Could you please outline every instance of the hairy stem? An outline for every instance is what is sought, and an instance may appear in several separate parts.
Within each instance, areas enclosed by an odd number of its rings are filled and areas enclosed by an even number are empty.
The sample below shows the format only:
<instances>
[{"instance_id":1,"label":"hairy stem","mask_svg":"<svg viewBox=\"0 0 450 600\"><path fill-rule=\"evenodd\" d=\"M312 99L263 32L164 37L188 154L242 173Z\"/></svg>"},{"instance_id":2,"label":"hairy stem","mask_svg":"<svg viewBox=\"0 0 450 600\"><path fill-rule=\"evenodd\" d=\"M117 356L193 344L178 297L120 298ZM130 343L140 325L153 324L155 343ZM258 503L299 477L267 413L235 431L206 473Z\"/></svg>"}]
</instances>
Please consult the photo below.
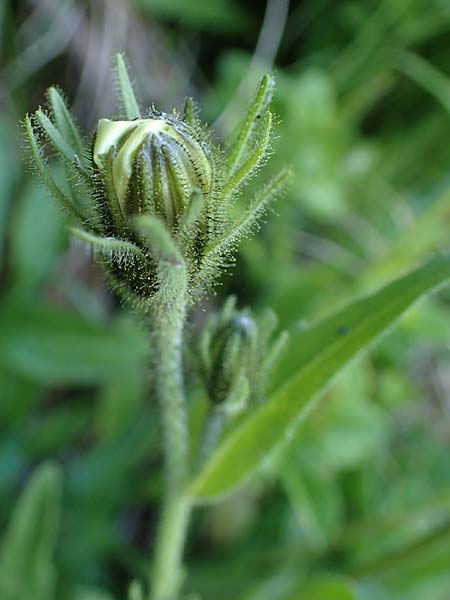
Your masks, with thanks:
<instances>
[{"instance_id":1,"label":"hairy stem","mask_svg":"<svg viewBox=\"0 0 450 600\"><path fill-rule=\"evenodd\" d=\"M150 600L176 600L182 580L182 554L187 531L190 509L190 504L185 492L189 469L188 462L188 433L186 407L183 385L182 362L182 338L186 307L186 299L184 290L177 290L170 300L160 305L154 319L156 374L156 385L159 398L162 422L165 468L165 494L157 537L152 574Z\"/></svg>"}]
</instances>

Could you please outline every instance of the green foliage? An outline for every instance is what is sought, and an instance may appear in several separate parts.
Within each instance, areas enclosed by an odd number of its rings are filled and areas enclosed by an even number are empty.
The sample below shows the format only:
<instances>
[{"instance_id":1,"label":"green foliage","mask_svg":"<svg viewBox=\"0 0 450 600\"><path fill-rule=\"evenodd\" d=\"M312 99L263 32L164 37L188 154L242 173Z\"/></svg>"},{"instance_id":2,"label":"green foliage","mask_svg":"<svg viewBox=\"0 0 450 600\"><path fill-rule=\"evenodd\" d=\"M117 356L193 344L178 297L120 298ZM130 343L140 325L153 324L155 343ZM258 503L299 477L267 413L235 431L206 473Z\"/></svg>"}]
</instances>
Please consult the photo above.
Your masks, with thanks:
<instances>
[{"instance_id":1,"label":"green foliage","mask_svg":"<svg viewBox=\"0 0 450 600\"><path fill-rule=\"evenodd\" d=\"M10 261L14 269L14 289L20 289L24 296L32 296L44 283L49 273L56 270L66 245L66 237L64 233L64 218L56 211L53 203L49 202L43 190L28 182L22 193L20 205L15 207L14 222L15 235L10 244ZM35 226L38 221L43 225L37 230Z\"/></svg>"},{"instance_id":2,"label":"green foliage","mask_svg":"<svg viewBox=\"0 0 450 600\"><path fill-rule=\"evenodd\" d=\"M280 389L275 391L264 405L252 413L224 441L203 471L193 483L191 493L200 500L223 495L248 478L254 469L267 459L271 451L288 437L307 415L316 396L348 362L371 344L398 319L400 315L422 296L448 280L450 276L450 259L438 258L411 274L391 284L378 293L355 303L316 325L299 337L298 342L302 347L303 355L297 356L298 363L293 374L287 377Z\"/></svg>"},{"instance_id":3,"label":"green foliage","mask_svg":"<svg viewBox=\"0 0 450 600\"><path fill-rule=\"evenodd\" d=\"M59 470L52 465L43 465L33 476L17 502L7 530L3 538L0 553L0 590L2 598L6 600L25 600L31 596L37 600L49 600L54 597L55 578L54 557L59 522L61 487L61 476Z\"/></svg>"},{"instance_id":4,"label":"green foliage","mask_svg":"<svg viewBox=\"0 0 450 600\"><path fill-rule=\"evenodd\" d=\"M336 367L328 358L355 338L330 316L357 309L362 323L390 308L402 312L413 298L401 295L369 312L366 299L449 247L449 8L447 0L293 1L275 64L270 53L281 12L269 9L256 56L253 52L263 19L259 4L223 1L143 0L87 11L81 0L25 4L0 3L0 510L2 553L25 497L42 475L39 465L55 458L64 468L64 496L59 499L58 482L50 504L36 499L31 540L13 569L20 598L40 597L34 581L50 582L42 600L142 600L147 597L148 552L153 548L167 473L162 464L155 363L162 357L154 339L102 284L103 273L91 265L85 246L106 269L112 262L129 271L150 257L163 279L181 263L173 248L195 257L209 195L194 188L174 231L166 220L137 219L128 231L120 202L108 189L111 215L93 211L92 162L95 138L85 135L105 113L115 120L141 117L140 107L156 102L165 112L185 102L181 120L190 128L200 128L194 95L210 124L217 119L218 132L201 139L214 149L226 189L227 210L214 216L217 236L209 240L203 265L190 263L191 288L202 289L240 246L236 269L209 295L192 305L185 328L183 375L190 431L189 474L194 482L204 473L206 455L215 463L222 448L273 406L272 401L292 384L294 393L280 397L288 415L302 420L289 437L282 418L282 447L275 443L275 427L264 417L264 439L257 439L257 448L275 447L261 467L244 452L233 451L230 481L249 468L254 475L230 495L195 511L188 537L181 600L290 600L296 598L379 600L447 600L450 586L448 411L449 290L409 309L387 336L341 371L303 411L303 376L316 356L325 373ZM225 344L217 329L229 295L237 297L234 317L249 316L256 325L258 342L231 335ZM270 305L290 339L270 378L267 365L279 350L265 311ZM215 430L213 417L228 391L233 398L247 397L256 390L239 413L227 416ZM134 78L129 78L122 54L117 59L114 77L119 107L113 109L109 90L110 48L124 49ZM276 73L276 91L269 115L273 79L265 77L246 117L241 113L262 71ZM45 106L26 122L32 145L17 142L17 121L41 103ZM221 373L220 348L227 347L229 369ZM213 430L214 443L203 453L207 430ZM231 169L224 159L231 153L240 162ZM30 158L42 182L29 175ZM271 195L283 195L271 214ZM204 343L208 330L217 343ZM134 199L132 213L145 194ZM262 224L259 235L245 239ZM184 198L180 187L171 197Z\"/></svg>"},{"instance_id":5,"label":"green foliage","mask_svg":"<svg viewBox=\"0 0 450 600\"><path fill-rule=\"evenodd\" d=\"M324 578L316 580L313 579L305 585L301 585L294 593L293 595L288 597L291 600L296 600L301 594L312 600L325 600L332 598L335 600L357 600L361 597L352 589L352 585L338 579L328 578L324 577Z\"/></svg>"},{"instance_id":6,"label":"green foliage","mask_svg":"<svg viewBox=\"0 0 450 600\"><path fill-rule=\"evenodd\" d=\"M131 326L119 326L114 329L109 326L99 326L68 312L60 311L37 305L31 306L27 305L21 306L14 302L1 307L0 326L3 334L0 343L0 360L2 365L14 372L45 384L74 382L83 383L91 383L118 376L128 376L136 373L145 362L147 345L144 335Z\"/></svg>"},{"instance_id":7,"label":"green foliage","mask_svg":"<svg viewBox=\"0 0 450 600\"><path fill-rule=\"evenodd\" d=\"M243 24L247 21L245 11L233 0L232 2L224 0L200 0L191 4L187 4L181 0L171 0L162 2L161 0L139 0L140 6L147 12L153 15L169 21L176 21L185 26L196 28L212 28L218 32L242 30Z\"/></svg>"}]
</instances>

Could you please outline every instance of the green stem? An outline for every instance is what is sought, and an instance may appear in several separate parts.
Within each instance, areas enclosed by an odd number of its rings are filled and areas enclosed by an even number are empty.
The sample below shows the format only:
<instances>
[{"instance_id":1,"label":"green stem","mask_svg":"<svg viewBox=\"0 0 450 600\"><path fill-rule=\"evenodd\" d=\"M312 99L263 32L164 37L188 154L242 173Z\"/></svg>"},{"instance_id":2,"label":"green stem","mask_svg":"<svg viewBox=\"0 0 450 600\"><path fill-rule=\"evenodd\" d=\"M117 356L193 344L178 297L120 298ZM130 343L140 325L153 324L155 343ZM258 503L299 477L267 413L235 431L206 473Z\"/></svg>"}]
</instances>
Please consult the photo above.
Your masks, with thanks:
<instances>
[{"instance_id":1,"label":"green stem","mask_svg":"<svg viewBox=\"0 0 450 600\"><path fill-rule=\"evenodd\" d=\"M186 309L186 296L183 289L183 293L174 294L170 302L163 303L155 315L154 322L156 361L156 385L159 398L162 422L165 466L165 491L164 500L157 537L152 574L150 600L176 600L182 581L182 557L190 513L190 503L185 494L186 484L189 474L189 466L188 462L189 448L187 418L183 384L182 363L182 338Z\"/></svg>"}]
</instances>

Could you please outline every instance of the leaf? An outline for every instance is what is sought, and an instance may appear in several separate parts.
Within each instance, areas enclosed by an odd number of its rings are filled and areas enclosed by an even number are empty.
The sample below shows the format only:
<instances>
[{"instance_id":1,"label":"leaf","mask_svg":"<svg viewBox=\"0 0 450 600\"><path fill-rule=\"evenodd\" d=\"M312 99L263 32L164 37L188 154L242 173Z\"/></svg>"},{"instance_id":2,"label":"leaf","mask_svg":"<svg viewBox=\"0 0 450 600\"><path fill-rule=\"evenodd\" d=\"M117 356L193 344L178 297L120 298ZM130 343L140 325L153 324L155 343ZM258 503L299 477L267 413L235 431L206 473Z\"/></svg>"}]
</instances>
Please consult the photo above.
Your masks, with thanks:
<instances>
[{"instance_id":1,"label":"leaf","mask_svg":"<svg viewBox=\"0 0 450 600\"><path fill-rule=\"evenodd\" d=\"M195 125L196 116L195 113L196 111L193 99L194 98L188 97L185 100L183 112L183 121L192 126Z\"/></svg>"},{"instance_id":2,"label":"leaf","mask_svg":"<svg viewBox=\"0 0 450 600\"><path fill-rule=\"evenodd\" d=\"M358 527L348 528L341 542L341 547L345 553L352 572L376 573L385 571L395 573L399 563L404 561L407 565L409 558L413 558L418 554L427 554L425 548L440 539L450 546L450 488L448 485L444 490L429 497L423 502L410 506L406 503L387 515L379 515L372 513L370 522L360 523ZM408 489L408 483L403 477L401 484L406 494ZM427 487L432 486L431 482L427 482Z\"/></svg>"},{"instance_id":3,"label":"leaf","mask_svg":"<svg viewBox=\"0 0 450 600\"><path fill-rule=\"evenodd\" d=\"M145 370L136 365L136 369L129 369L127 373L120 372L118 377L112 377L102 388L99 394L98 408L96 417L98 430L103 439L113 439L129 425L132 417L136 414L137 408L141 405L145 395Z\"/></svg>"},{"instance_id":4,"label":"leaf","mask_svg":"<svg viewBox=\"0 0 450 600\"><path fill-rule=\"evenodd\" d=\"M131 256L142 259L144 256L142 250L137 246L130 242L112 237L111 236L107 237L98 236L92 233L76 227L69 228L73 235L87 244L96 252L108 258L115 257L116 259L125 261Z\"/></svg>"},{"instance_id":5,"label":"leaf","mask_svg":"<svg viewBox=\"0 0 450 600\"><path fill-rule=\"evenodd\" d=\"M297 523L300 528L303 544L312 550L317 552L324 551L329 543L335 539L340 527L342 518L342 500L340 490L334 479L329 477L325 477L320 473L315 473L313 467L309 474L303 466L298 464L292 459L285 461L280 471L279 478L290 504L291 509Z\"/></svg>"},{"instance_id":6,"label":"leaf","mask_svg":"<svg viewBox=\"0 0 450 600\"><path fill-rule=\"evenodd\" d=\"M234 175L237 170L241 167L246 158L249 148L249 143L254 135L260 128L261 117L267 109L272 99L274 86L274 79L269 75L264 75L261 79L256 95L252 102L244 119L239 128L239 132L236 140L230 149L229 162L228 168L231 175Z\"/></svg>"},{"instance_id":7,"label":"leaf","mask_svg":"<svg viewBox=\"0 0 450 600\"><path fill-rule=\"evenodd\" d=\"M69 142L81 160L83 156L83 145L79 131L62 96L55 87L50 87L48 91L48 99L58 128L65 140Z\"/></svg>"},{"instance_id":8,"label":"leaf","mask_svg":"<svg viewBox=\"0 0 450 600\"><path fill-rule=\"evenodd\" d=\"M77 206L75 206L72 202L57 184L51 174L49 176L47 162L43 155L36 136L33 129L33 124L30 117L28 115L25 119L25 130L30 146L32 158L37 171L44 184L56 200L60 202L63 207L71 214L83 221L83 216Z\"/></svg>"},{"instance_id":9,"label":"leaf","mask_svg":"<svg viewBox=\"0 0 450 600\"><path fill-rule=\"evenodd\" d=\"M13 150L16 146L14 129L5 118L0 118L0 164L2 164L0 182L0 267L3 259L6 241L6 233L10 207L12 204L14 187L16 184L19 173L19 163L18 158Z\"/></svg>"},{"instance_id":10,"label":"leaf","mask_svg":"<svg viewBox=\"0 0 450 600\"><path fill-rule=\"evenodd\" d=\"M319 393L324 390L338 372L355 357L376 341L382 333L389 329L398 318L420 298L450 279L450 257L436 257L424 266L385 287L381 291L357 301L330 317L320 322L302 335L300 350L297 355L296 369L283 385L269 398L266 404L260 406L238 425L223 441L209 462L193 482L190 491L196 500L206 500L225 494L244 482L252 473L282 442L286 442L310 412Z\"/></svg>"},{"instance_id":11,"label":"leaf","mask_svg":"<svg viewBox=\"0 0 450 600\"><path fill-rule=\"evenodd\" d=\"M361 597L356 592L353 585L341 577L324 576L320 578L315 578L300 586L293 594L288 597L288 600L297 600L300 598L304 598L308 600L357 600Z\"/></svg>"},{"instance_id":12,"label":"leaf","mask_svg":"<svg viewBox=\"0 0 450 600\"><path fill-rule=\"evenodd\" d=\"M183 260L175 244L169 231L161 219L151 216L135 217L135 224L138 231L148 242L154 256L155 260L171 264L176 268L182 265Z\"/></svg>"},{"instance_id":13,"label":"leaf","mask_svg":"<svg viewBox=\"0 0 450 600\"><path fill-rule=\"evenodd\" d=\"M395 55L394 63L397 68L406 75L415 81L431 94L450 113L450 82L446 74L442 72L431 63L425 60L420 56L407 51L398 51Z\"/></svg>"},{"instance_id":14,"label":"leaf","mask_svg":"<svg viewBox=\"0 0 450 600\"><path fill-rule=\"evenodd\" d=\"M210 243L205 250L205 256L215 253L220 253L233 247L237 242L245 233L250 231L262 214L272 200L285 190L290 177L290 171L286 169L282 169L257 195L255 199L242 213L235 221L228 231Z\"/></svg>"},{"instance_id":15,"label":"leaf","mask_svg":"<svg viewBox=\"0 0 450 600\"><path fill-rule=\"evenodd\" d=\"M388 252L370 265L365 272L358 283L361 289L377 282L382 283L390 278L396 277L398 273L408 269L413 265L423 260L427 256L445 246L448 240L448 232L450 224L450 191L447 186L444 191L438 195L422 214L403 232L393 241Z\"/></svg>"},{"instance_id":16,"label":"leaf","mask_svg":"<svg viewBox=\"0 0 450 600\"><path fill-rule=\"evenodd\" d=\"M133 90L123 55L119 53L116 56L116 73L118 85L125 115L128 120L137 119L141 117L140 109Z\"/></svg>"},{"instance_id":17,"label":"leaf","mask_svg":"<svg viewBox=\"0 0 450 600\"><path fill-rule=\"evenodd\" d=\"M41 397L41 388L33 382L21 377L0 365L0 388L1 392L0 415L0 421L4 427L14 429L22 423L24 418L38 403Z\"/></svg>"},{"instance_id":18,"label":"leaf","mask_svg":"<svg viewBox=\"0 0 450 600\"><path fill-rule=\"evenodd\" d=\"M14 285L28 294L33 295L38 287L49 277L61 258L61 253L66 237L63 218L59 211L56 211L52 202L48 202L47 193L35 180L29 181L22 193L21 201L16 210L14 226L11 232L11 260L13 268L13 277ZM35 227L38 222L40 227Z\"/></svg>"},{"instance_id":19,"label":"leaf","mask_svg":"<svg viewBox=\"0 0 450 600\"><path fill-rule=\"evenodd\" d=\"M358 552L359 547L364 550L364 546L350 544L347 548L351 550L349 572L360 580L367 581L377 581L386 591L385 599L420 600L427 598L447 600L450 581L449 559L450 553L450 542L449 497L448 491L445 495L416 510L389 517L385 522L374 519L362 533L369 551L371 543L385 545L384 549L378 548L381 552L361 558ZM411 537L408 544L396 542L396 533L404 542L405 533ZM413 530L412 537L408 532L408 528ZM423 529L418 536L418 529ZM357 528L354 532L358 536ZM358 540L346 540L353 542Z\"/></svg>"},{"instance_id":20,"label":"leaf","mask_svg":"<svg viewBox=\"0 0 450 600\"><path fill-rule=\"evenodd\" d=\"M254 150L238 169L234 173L225 187L224 192L224 196L228 196L238 188L256 172L258 166L260 166L266 155L269 147L272 130L272 114L268 111L265 117L262 129L262 134Z\"/></svg>"},{"instance_id":21,"label":"leaf","mask_svg":"<svg viewBox=\"0 0 450 600\"><path fill-rule=\"evenodd\" d=\"M51 142L56 149L68 163L73 163L75 159L75 151L69 144L58 129L52 122L48 116L40 109L35 112L35 115L37 120Z\"/></svg>"},{"instance_id":22,"label":"leaf","mask_svg":"<svg viewBox=\"0 0 450 600\"><path fill-rule=\"evenodd\" d=\"M108 380L124 375L144 365L146 359L147 345L146 336L133 326L119 326L113 323L99 324L90 322L76 314L55 308L36 305L23 305L12 302L0 307L0 363L13 372L45 384L80 383L88 384Z\"/></svg>"},{"instance_id":23,"label":"leaf","mask_svg":"<svg viewBox=\"0 0 450 600\"><path fill-rule=\"evenodd\" d=\"M52 600L55 575L53 564L53 557L59 521L61 486L61 475L59 469L50 464L45 464L36 471L16 504L0 550L0 595L3 600Z\"/></svg>"}]
</instances>

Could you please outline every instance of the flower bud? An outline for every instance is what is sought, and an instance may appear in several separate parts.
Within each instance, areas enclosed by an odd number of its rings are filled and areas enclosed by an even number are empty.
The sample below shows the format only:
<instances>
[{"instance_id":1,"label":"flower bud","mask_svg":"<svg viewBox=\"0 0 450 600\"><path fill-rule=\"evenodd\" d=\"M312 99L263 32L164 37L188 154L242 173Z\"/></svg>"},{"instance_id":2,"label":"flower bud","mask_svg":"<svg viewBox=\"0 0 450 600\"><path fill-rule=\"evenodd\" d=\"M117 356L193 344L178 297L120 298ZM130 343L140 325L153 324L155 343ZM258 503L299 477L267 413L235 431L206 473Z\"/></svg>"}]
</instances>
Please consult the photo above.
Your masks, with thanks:
<instances>
[{"instance_id":1,"label":"flower bud","mask_svg":"<svg viewBox=\"0 0 450 600\"><path fill-rule=\"evenodd\" d=\"M260 402L264 397L267 378L286 342L286 332L273 336L277 326L276 316L271 311L267 311L256 319L249 311L236 309L234 296L227 300L219 314L212 315L200 341L200 349L199 356L201 363L200 371L211 402L216 405L222 405L225 409L230 402L235 404L238 397L241 405L243 395L247 396L244 402Z\"/></svg>"},{"instance_id":2,"label":"flower bud","mask_svg":"<svg viewBox=\"0 0 450 600\"><path fill-rule=\"evenodd\" d=\"M208 386L210 398L215 402L219 403L225 401L234 387L239 384L239 378L243 376L248 378L252 369L251 361L253 357L257 331L255 322L249 314L236 311L228 320L217 328L211 340L210 355L211 359Z\"/></svg>"},{"instance_id":3,"label":"flower bud","mask_svg":"<svg viewBox=\"0 0 450 600\"><path fill-rule=\"evenodd\" d=\"M206 199L210 195L212 184L212 168L206 144L199 140L194 128L172 116L165 115L154 118L140 119L132 121L112 121L108 119L100 119L98 126L94 146L93 159L95 165L103 176L113 178L108 187L109 193L114 193L123 214L155 214L163 218L170 228L176 225L190 200L194 191L199 188ZM112 166L109 170L105 168L109 158Z\"/></svg>"},{"instance_id":4,"label":"flower bud","mask_svg":"<svg viewBox=\"0 0 450 600\"><path fill-rule=\"evenodd\" d=\"M198 361L198 372L205 388L210 404L210 408L199 452L200 465L206 461L216 446L226 423L233 419L251 405L263 402L265 398L268 376L286 344L286 332L274 335L277 325L277 319L274 313L267 311L256 319L249 311L236 309L236 299L232 296L227 300L219 313L212 315L200 338L199 351L196 357Z\"/></svg>"},{"instance_id":5,"label":"flower bud","mask_svg":"<svg viewBox=\"0 0 450 600\"><path fill-rule=\"evenodd\" d=\"M270 202L284 190L289 173L285 170L274 177L252 198L244 198L239 210L235 210L236 201L270 154L272 119L269 107L274 82L269 75L262 77L255 96L234 135L221 147L214 139L214 134L198 118L191 99L187 99L183 113L143 112L134 94L123 59L118 56L116 72L122 116L117 120L101 119L98 123L90 153L64 99L54 87L49 92L49 111L41 109L24 119L25 133L30 145L32 161L45 186L77 223L72 234L91 246L110 283L122 298L141 311L147 311L153 302L159 303L177 279L182 280L190 301L195 301L209 289L223 268L229 264L241 239L252 232ZM53 177L47 166L45 144L50 145L65 166L67 177L63 185ZM242 322L228 340L229 352L242 355L247 343ZM254 368L241 370L237 381L250 381Z\"/></svg>"}]
</instances>

